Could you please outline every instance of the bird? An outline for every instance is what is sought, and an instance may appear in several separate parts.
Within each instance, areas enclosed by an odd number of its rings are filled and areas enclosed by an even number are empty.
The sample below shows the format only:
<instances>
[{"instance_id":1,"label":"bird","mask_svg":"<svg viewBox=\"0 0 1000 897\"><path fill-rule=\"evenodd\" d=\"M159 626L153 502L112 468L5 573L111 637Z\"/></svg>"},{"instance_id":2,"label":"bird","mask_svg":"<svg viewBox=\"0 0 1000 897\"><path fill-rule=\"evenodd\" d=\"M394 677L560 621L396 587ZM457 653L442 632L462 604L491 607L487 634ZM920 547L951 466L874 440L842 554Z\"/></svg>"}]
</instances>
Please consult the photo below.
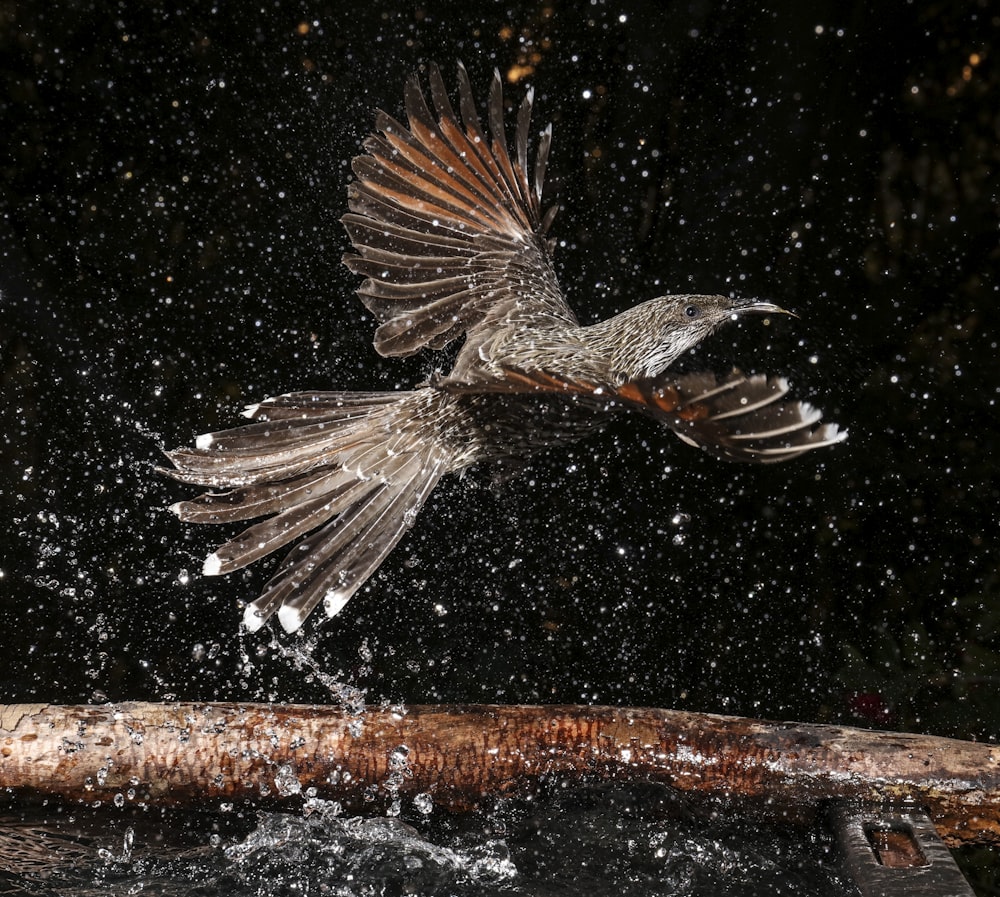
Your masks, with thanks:
<instances>
[{"instance_id":1,"label":"bird","mask_svg":"<svg viewBox=\"0 0 1000 897\"><path fill-rule=\"evenodd\" d=\"M788 398L789 382L782 376L671 372L674 362L724 324L749 315L791 314L774 303L713 295L670 295L653 298L597 323L581 324L567 303L557 279L550 230L557 207L543 208L543 187L553 134L551 124L540 132L530 161L533 89L527 89L517 112L514 140L508 145L501 75L493 72L483 128L466 67L458 63L456 111L438 66L427 65L430 104L417 72L404 82L406 125L381 110L352 167L347 213L341 219L354 249L342 257L347 269L364 278L356 293L375 319L374 349L385 358L443 349L464 337L450 372L438 371L411 389L392 391L301 391L264 399L243 411L250 424L197 437L194 445L165 452L172 466L159 472L210 491L170 507L183 522L222 524L256 520L206 558L202 572L209 577L234 572L294 542L275 575L245 608L242 625L256 632L274 615L285 632L295 632L321 602L328 617L337 615L404 536L439 480L475 465L517 458L584 438L621 413L639 411L661 422L685 443L727 460L757 463L781 462L842 441L848 434L807 403Z\"/></svg>"}]
</instances>

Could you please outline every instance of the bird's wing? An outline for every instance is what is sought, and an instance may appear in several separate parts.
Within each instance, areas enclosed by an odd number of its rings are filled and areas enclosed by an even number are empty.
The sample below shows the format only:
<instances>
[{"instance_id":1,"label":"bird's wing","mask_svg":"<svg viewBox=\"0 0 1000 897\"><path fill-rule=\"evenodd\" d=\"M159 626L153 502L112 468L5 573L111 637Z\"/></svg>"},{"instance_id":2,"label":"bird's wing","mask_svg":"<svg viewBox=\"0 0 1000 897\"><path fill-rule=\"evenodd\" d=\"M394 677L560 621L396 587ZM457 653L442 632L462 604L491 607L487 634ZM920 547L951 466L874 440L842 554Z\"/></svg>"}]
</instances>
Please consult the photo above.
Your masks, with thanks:
<instances>
[{"instance_id":1,"label":"bird's wing","mask_svg":"<svg viewBox=\"0 0 1000 897\"><path fill-rule=\"evenodd\" d=\"M789 383L783 376L746 375L736 368L721 377L709 372L675 375L668 373L651 380L634 381L619 385L596 384L553 376L538 370L526 371L507 369L503 378L489 384L465 384L442 380L441 387L452 391L553 393L575 395L586 402L635 408L666 424L684 442L726 460L755 463L774 463L792 459L814 449L833 445L846 439L848 433L833 423L821 423L822 413L807 402L788 398Z\"/></svg>"},{"instance_id":2,"label":"bird's wing","mask_svg":"<svg viewBox=\"0 0 1000 897\"><path fill-rule=\"evenodd\" d=\"M758 374L746 375L734 368L729 374L719 377L711 373L686 374L641 384L629 384L619 390L620 396L668 425L681 440L725 460L758 463L771 463L789 460L814 449L839 443L847 437L847 431L832 423L821 423L822 413L807 402L787 398L789 383L783 376L770 377Z\"/></svg>"},{"instance_id":3,"label":"bird's wing","mask_svg":"<svg viewBox=\"0 0 1000 897\"><path fill-rule=\"evenodd\" d=\"M489 139L480 126L466 69L458 66L459 114L453 109L437 66L428 69L434 113L428 106L417 76L411 76L404 89L408 128L381 111L376 118L377 132L364 141L366 153L352 160L356 181L349 186L349 212L342 219L355 249L343 259L349 269L367 277L357 293L381 323L374 336L377 352L389 356L409 355L426 346L437 350L463 334L499 327L513 315L547 316L572 325L577 323L558 286L546 235L556 208L541 212L542 188L551 139L551 125L542 133L530 179L528 168L528 137L533 96L529 90L519 109L513 159L507 150L500 76L496 72L489 92Z\"/></svg>"}]
</instances>

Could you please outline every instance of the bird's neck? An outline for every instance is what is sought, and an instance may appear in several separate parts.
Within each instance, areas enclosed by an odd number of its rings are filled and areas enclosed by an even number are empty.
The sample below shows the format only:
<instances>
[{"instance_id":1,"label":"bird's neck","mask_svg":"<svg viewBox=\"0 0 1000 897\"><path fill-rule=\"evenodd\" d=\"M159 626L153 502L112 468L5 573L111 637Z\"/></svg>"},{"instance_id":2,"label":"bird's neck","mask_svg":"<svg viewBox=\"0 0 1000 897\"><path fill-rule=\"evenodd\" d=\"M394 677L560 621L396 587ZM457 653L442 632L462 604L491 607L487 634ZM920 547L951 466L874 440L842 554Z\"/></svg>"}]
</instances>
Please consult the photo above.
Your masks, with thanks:
<instances>
[{"instance_id":1,"label":"bird's neck","mask_svg":"<svg viewBox=\"0 0 1000 897\"><path fill-rule=\"evenodd\" d=\"M585 348L585 352L592 367L603 375L610 384L617 385L648 377L647 361L654 349L657 341L650 331L648 317L637 313L640 307L635 307L602 321L578 329L578 338Z\"/></svg>"}]
</instances>

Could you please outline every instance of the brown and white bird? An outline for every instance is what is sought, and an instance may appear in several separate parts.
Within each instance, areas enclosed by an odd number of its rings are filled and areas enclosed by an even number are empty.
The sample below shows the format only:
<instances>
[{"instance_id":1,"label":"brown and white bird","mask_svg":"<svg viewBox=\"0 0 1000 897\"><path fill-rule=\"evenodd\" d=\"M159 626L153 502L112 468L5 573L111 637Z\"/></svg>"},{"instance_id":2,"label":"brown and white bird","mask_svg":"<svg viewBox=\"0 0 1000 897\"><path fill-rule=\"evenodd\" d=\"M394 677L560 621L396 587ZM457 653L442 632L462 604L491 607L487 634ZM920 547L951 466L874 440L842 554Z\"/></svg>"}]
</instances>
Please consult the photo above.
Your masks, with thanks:
<instances>
[{"instance_id":1,"label":"brown and white bird","mask_svg":"<svg viewBox=\"0 0 1000 897\"><path fill-rule=\"evenodd\" d=\"M777 305L698 295L665 296L646 302L599 323L583 327L565 301L554 271L548 233L556 208L542 212L542 190L552 126L542 131L532 171L528 164L531 91L520 105L512 158L505 138L500 76L495 73L488 103L489 135L481 128L466 70L458 69L459 112L454 111L438 68L429 68L431 111L415 74L405 84L406 127L381 111L363 154L353 160L356 179L349 187L349 212L342 219L356 251L343 259L350 270L365 277L358 295L380 322L373 345L382 356L404 356L466 338L451 372L404 392L301 392L270 398L245 410L250 425L198 437L195 447L168 451L173 478L213 490L171 508L185 522L224 523L262 518L206 558L206 576L235 571L298 539L277 573L245 611L244 624L256 631L276 612L285 631L294 632L321 601L332 618L370 577L408 529L440 478L480 462L517 456L579 439L622 411L637 409L663 422L685 442L732 461L779 462L840 441L847 435L805 402L787 400L784 377L669 373L676 359L725 323L745 314L782 313Z\"/></svg>"}]
</instances>

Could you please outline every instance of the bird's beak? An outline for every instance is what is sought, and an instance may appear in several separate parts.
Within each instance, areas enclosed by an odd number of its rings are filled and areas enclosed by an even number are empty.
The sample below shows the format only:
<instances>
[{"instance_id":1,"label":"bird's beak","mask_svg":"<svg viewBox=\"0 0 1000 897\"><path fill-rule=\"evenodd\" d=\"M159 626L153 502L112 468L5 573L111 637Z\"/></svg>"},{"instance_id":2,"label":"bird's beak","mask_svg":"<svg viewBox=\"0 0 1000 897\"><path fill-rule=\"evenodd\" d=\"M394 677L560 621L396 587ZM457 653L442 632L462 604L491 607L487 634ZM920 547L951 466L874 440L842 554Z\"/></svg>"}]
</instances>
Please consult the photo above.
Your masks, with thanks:
<instances>
[{"instance_id":1,"label":"bird's beak","mask_svg":"<svg viewBox=\"0 0 1000 897\"><path fill-rule=\"evenodd\" d=\"M773 303L749 300L735 303L733 307L733 313L739 315L751 313L756 314L783 314L798 318L798 315Z\"/></svg>"}]
</instances>

